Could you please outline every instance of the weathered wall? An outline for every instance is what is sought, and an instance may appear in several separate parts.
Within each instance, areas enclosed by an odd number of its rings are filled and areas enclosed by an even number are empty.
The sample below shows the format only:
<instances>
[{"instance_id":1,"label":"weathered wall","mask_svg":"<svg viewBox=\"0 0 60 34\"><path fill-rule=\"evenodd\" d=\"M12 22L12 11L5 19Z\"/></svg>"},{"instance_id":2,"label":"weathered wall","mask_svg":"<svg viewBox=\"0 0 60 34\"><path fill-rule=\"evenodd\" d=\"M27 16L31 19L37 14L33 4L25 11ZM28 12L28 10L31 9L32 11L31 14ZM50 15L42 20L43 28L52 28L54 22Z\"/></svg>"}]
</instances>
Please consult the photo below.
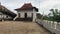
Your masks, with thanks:
<instances>
[{"instance_id":1,"label":"weathered wall","mask_svg":"<svg viewBox=\"0 0 60 34\"><path fill-rule=\"evenodd\" d=\"M17 12L20 13L20 18L25 18L24 14L25 16L25 13L27 13L27 17L32 17L32 15L33 11L31 10L29 11L21 11Z\"/></svg>"},{"instance_id":2,"label":"weathered wall","mask_svg":"<svg viewBox=\"0 0 60 34\"><path fill-rule=\"evenodd\" d=\"M25 18L25 13L27 13L27 18L32 17L33 18L32 21L35 22L36 18L36 10L35 9L31 10L27 10L23 11L25 10L19 11L17 12L20 13L20 18ZM32 15L33 13L33 17ZM18 14L17 16L19 16Z\"/></svg>"}]
</instances>

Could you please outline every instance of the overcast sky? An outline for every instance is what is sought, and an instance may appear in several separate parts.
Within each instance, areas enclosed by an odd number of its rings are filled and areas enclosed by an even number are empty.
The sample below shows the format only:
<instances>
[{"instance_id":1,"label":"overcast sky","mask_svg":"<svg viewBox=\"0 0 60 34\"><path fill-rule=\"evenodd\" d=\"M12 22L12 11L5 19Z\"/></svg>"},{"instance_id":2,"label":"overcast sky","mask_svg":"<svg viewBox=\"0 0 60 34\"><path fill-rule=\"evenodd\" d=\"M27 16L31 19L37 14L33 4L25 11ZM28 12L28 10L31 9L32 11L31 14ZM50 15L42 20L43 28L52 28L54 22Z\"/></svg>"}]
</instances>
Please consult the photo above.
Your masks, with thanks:
<instances>
[{"instance_id":1,"label":"overcast sky","mask_svg":"<svg viewBox=\"0 0 60 34\"><path fill-rule=\"evenodd\" d=\"M56 8L60 6L60 0L0 0L1 4L3 5L12 11L16 13L17 12L13 10L20 7L25 3L33 3L31 4L39 9L39 13L43 14L44 11L44 14L48 14L49 13L49 9L54 8Z\"/></svg>"}]
</instances>

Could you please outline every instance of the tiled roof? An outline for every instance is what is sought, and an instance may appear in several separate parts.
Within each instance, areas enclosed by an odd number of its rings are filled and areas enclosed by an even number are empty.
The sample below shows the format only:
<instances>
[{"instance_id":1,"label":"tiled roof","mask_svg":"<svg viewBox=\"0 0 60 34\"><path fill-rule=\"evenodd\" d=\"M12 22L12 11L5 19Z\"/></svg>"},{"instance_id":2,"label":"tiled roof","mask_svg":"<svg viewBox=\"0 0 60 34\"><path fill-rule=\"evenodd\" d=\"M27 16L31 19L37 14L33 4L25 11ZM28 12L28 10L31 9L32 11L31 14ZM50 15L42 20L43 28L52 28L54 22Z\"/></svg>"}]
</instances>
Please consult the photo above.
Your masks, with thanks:
<instances>
[{"instance_id":1,"label":"tiled roof","mask_svg":"<svg viewBox=\"0 0 60 34\"><path fill-rule=\"evenodd\" d=\"M23 10L32 9L33 8L31 4L31 3L27 4L24 4L21 8L15 9L18 10Z\"/></svg>"},{"instance_id":2,"label":"tiled roof","mask_svg":"<svg viewBox=\"0 0 60 34\"><path fill-rule=\"evenodd\" d=\"M36 7L33 7L31 3L26 3L20 8L14 9L17 10L30 10L34 8L37 9Z\"/></svg>"}]
</instances>

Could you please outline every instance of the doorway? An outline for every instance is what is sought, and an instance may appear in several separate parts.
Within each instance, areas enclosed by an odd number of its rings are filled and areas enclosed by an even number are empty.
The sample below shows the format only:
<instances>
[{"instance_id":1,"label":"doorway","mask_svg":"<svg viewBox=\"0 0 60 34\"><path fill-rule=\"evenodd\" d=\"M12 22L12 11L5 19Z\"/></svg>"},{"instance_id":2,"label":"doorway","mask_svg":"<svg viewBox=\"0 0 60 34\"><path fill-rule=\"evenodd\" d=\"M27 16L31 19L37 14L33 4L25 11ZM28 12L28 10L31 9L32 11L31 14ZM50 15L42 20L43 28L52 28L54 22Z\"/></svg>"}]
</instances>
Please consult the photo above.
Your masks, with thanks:
<instances>
[{"instance_id":1,"label":"doorway","mask_svg":"<svg viewBox=\"0 0 60 34\"><path fill-rule=\"evenodd\" d=\"M27 13L25 13L25 18L27 18Z\"/></svg>"}]
</instances>

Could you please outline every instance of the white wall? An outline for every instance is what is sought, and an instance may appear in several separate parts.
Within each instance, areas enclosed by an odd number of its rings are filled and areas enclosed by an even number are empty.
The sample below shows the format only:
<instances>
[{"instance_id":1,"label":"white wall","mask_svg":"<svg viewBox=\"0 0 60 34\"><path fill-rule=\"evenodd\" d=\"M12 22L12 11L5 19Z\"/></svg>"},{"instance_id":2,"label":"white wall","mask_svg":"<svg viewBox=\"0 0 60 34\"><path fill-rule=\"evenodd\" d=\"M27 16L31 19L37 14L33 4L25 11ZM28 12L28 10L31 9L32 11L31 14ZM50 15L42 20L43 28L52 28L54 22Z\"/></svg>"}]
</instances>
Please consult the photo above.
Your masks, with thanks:
<instances>
[{"instance_id":1,"label":"white wall","mask_svg":"<svg viewBox=\"0 0 60 34\"><path fill-rule=\"evenodd\" d=\"M27 17L32 17L32 12L27 12Z\"/></svg>"},{"instance_id":2,"label":"white wall","mask_svg":"<svg viewBox=\"0 0 60 34\"><path fill-rule=\"evenodd\" d=\"M27 13L27 17L32 17L32 15L33 11L31 10L29 11L21 11L17 12L20 13L20 18L25 18L24 14L25 16L25 13Z\"/></svg>"},{"instance_id":3,"label":"white wall","mask_svg":"<svg viewBox=\"0 0 60 34\"><path fill-rule=\"evenodd\" d=\"M36 18L36 10L34 8L33 10L23 11L18 11L19 14L20 12L20 18L24 18L24 14L27 13L27 17L32 17L32 12L33 14L33 22L35 22Z\"/></svg>"},{"instance_id":4,"label":"white wall","mask_svg":"<svg viewBox=\"0 0 60 34\"><path fill-rule=\"evenodd\" d=\"M20 12L20 18L24 18L24 12Z\"/></svg>"}]
</instances>

